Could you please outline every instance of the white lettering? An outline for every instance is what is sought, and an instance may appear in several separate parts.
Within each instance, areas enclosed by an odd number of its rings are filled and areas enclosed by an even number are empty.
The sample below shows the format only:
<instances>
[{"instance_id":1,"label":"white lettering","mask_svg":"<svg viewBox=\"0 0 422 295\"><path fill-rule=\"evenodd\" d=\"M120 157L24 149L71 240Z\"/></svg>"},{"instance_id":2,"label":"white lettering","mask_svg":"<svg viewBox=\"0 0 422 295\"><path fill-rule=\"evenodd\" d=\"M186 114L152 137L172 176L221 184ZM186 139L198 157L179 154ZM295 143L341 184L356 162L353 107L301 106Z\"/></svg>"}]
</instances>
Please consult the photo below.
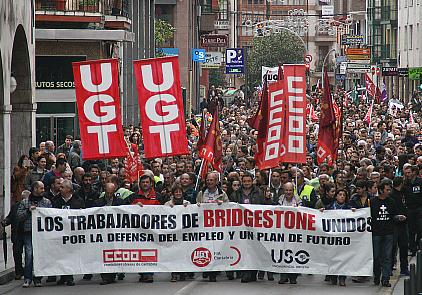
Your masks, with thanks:
<instances>
[{"instance_id":1,"label":"white lettering","mask_svg":"<svg viewBox=\"0 0 422 295\"><path fill-rule=\"evenodd\" d=\"M303 88L299 88L293 87L293 82L303 82L303 77L301 77L289 76L288 78L287 76L288 86L288 92L291 93L298 93L296 94L304 93L304 92Z\"/></svg>"},{"instance_id":2,"label":"white lettering","mask_svg":"<svg viewBox=\"0 0 422 295\"><path fill-rule=\"evenodd\" d=\"M110 96L105 94L99 94L88 97L84 104L84 112L87 119L94 123L106 123L116 118L116 110L114 105L104 106L100 106L101 113L105 113L105 115L99 116L95 113L94 108L95 103L103 102L104 103L114 103L114 99Z\"/></svg>"},{"instance_id":3,"label":"white lettering","mask_svg":"<svg viewBox=\"0 0 422 295\"><path fill-rule=\"evenodd\" d=\"M172 62L165 62L167 63L162 63L161 68L162 66L162 73L163 79L162 83L158 85L154 83L154 78L152 74L152 66L150 65L142 65L141 68L143 80L144 87L149 91L152 92L161 92L166 91L172 87L174 82L173 70L172 66Z\"/></svg>"},{"instance_id":4,"label":"white lettering","mask_svg":"<svg viewBox=\"0 0 422 295\"><path fill-rule=\"evenodd\" d=\"M166 102L168 103L177 101L173 95L169 94L157 94L150 97L147 101L145 105L145 110L148 117L151 120L158 123L166 123L171 121L177 118L179 114L178 108L176 104L168 105L163 107L161 102ZM157 103L160 103L161 108L163 112L167 112L167 115L162 116L157 113L156 108Z\"/></svg>"},{"instance_id":5,"label":"white lettering","mask_svg":"<svg viewBox=\"0 0 422 295\"><path fill-rule=\"evenodd\" d=\"M304 151L304 143L303 136L299 136L289 135L288 140L288 151L292 153L303 153Z\"/></svg>"},{"instance_id":6,"label":"white lettering","mask_svg":"<svg viewBox=\"0 0 422 295\"><path fill-rule=\"evenodd\" d=\"M300 133L304 132L304 127L303 116L291 116L293 115L289 116L289 132L296 133ZM294 126L296 125L297 127Z\"/></svg>"},{"instance_id":7,"label":"white lettering","mask_svg":"<svg viewBox=\"0 0 422 295\"><path fill-rule=\"evenodd\" d=\"M91 69L90 65L80 65L81 80L83 87L88 91L94 93L99 93L105 91L110 88L112 84L112 80L111 63L104 63L102 64L101 65L101 84L95 85L93 84L92 80L92 76Z\"/></svg>"},{"instance_id":8,"label":"white lettering","mask_svg":"<svg viewBox=\"0 0 422 295\"><path fill-rule=\"evenodd\" d=\"M266 145L265 158L265 160L270 160L278 157L279 151L279 143L277 142L274 143Z\"/></svg>"},{"instance_id":9,"label":"white lettering","mask_svg":"<svg viewBox=\"0 0 422 295\"><path fill-rule=\"evenodd\" d=\"M117 131L116 125L114 124L115 125L110 125L92 126L88 126L87 129L88 133L97 133L98 144L99 148L99 153L101 154L105 154L109 153L109 146L108 133Z\"/></svg>"},{"instance_id":10,"label":"white lettering","mask_svg":"<svg viewBox=\"0 0 422 295\"><path fill-rule=\"evenodd\" d=\"M171 153L172 151L172 142L170 137L170 133L173 131L179 131L179 124L169 124L167 125L150 126L148 130L152 133L159 133L160 139L161 149L162 153Z\"/></svg>"}]
</instances>

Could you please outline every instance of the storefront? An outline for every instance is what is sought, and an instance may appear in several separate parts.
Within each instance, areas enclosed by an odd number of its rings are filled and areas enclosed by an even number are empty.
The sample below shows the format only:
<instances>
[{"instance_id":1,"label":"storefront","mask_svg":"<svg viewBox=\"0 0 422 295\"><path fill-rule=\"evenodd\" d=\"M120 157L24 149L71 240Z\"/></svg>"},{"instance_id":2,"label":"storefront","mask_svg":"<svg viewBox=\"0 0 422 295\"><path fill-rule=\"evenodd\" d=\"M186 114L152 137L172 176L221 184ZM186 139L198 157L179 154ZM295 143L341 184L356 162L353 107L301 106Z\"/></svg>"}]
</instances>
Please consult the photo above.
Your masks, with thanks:
<instances>
[{"instance_id":1,"label":"storefront","mask_svg":"<svg viewBox=\"0 0 422 295\"><path fill-rule=\"evenodd\" d=\"M73 56L46 56L36 56L36 95L37 101L36 124L36 141L38 145L41 141L52 140L57 147L64 142L65 136L69 134L77 138L79 129L77 125L77 116L72 67L72 62L74 62L86 60L86 56L81 55Z\"/></svg>"}]
</instances>

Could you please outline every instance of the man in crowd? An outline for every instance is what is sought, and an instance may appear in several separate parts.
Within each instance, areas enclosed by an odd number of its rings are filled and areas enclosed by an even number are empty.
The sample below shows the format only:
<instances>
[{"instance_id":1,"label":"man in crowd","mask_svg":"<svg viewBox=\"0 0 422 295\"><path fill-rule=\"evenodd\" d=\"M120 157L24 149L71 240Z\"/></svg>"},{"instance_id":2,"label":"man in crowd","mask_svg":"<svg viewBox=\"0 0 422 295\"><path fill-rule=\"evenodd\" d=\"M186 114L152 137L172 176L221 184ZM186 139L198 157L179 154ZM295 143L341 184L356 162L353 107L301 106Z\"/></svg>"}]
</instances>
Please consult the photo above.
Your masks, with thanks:
<instances>
[{"instance_id":1,"label":"man in crowd","mask_svg":"<svg viewBox=\"0 0 422 295\"><path fill-rule=\"evenodd\" d=\"M31 185L32 183L36 181L40 181L47 172L46 165L47 162L45 157L44 156L40 156L37 158L37 162L36 167L35 167L31 170L26 178L25 188L30 191Z\"/></svg>"},{"instance_id":2,"label":"man in crowd","mask_svg":"<svg viewBox=\"0 0 422 295\"><path fill-rule=\"evenodd\" d=\"M70 149L71 151L73 138L71 135L66 135L65 142L57 148L56 153L56 154L63 153L65 154L67 160L68 158L69 160Z\"/></svg>"},{"instance_id":3,"label":"man in crowd","mask_svg":"<svg viewBox=\"0 0 422 295\"><path fill-rule=\"evenodd\" d=\"M67 166L67 162L65 159L59 158L61 159L57 159L54 169L48 172L43 176L42 181L44 184L46 190L50 190L49 189L53 181L53 177L63 177L63 174L66 170Z\"/></svg>"},{"instance_id":4,"label":"man in crowd","mask_svg":"<svg viewBox=\"0 0 422 295\"><path fill-rule=\"evenodd\" d=\"M33 276L33 257L32 234L32 211L38 208L52 208L51 201L43 197L44 191L44 185L41 181L37 181L32 184L31 189L31 193L27 199L23 199L18 206L17 213L17 217L18 221L23 223L23 237L25 253L24 280L25 279L23 286L24 288L28 288L33 281L35 287L41 287L41 278Z\"/></svg>"}]
</instances>

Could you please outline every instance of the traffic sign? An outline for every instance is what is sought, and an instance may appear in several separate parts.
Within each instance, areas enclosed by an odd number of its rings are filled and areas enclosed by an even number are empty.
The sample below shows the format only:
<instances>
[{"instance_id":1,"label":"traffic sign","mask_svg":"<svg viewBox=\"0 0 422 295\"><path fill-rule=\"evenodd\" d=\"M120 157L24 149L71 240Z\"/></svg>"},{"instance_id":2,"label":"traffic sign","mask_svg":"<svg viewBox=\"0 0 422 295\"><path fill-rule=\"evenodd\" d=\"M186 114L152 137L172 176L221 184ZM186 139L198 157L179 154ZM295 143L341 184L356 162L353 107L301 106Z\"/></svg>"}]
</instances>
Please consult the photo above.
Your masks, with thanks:
<instances>
[{"instance_id":1,"label":"traffic sign","mask_svg":"<svg viewBox=\"0 0 422 295\"><path fill-rule=\"evenodd\" d=\"M313 59L312 55L308 54L305 56L305 62L307 63L311 63Z\"/></svg>"},{"instance_id":2,"label":"traffic sign","mask_svg":"<svg viewBox=\"0 0 422 295\"><path fill-rule=\"evenodd\" d=\"M244 73L244 52L243 48L228 48L230 49L226 49L226 74L237 74Z\"/></svg>"},{"instance_id":3,"label":"traffic sign","mask_svg":"<svg viewBox=\"0 0 422 295\"><path fill-rule=\"evenodd\" d=\"M221 66L223 55L221 52L207 52L206 55L205 62L204 62L201 64L201 68L205 69L218 68Z\"/></svg>"},{"instance_id":4,"label":"traffic sign","mask_svg":"<svg viewBox=\"0 0 422 295\"><path fill-rule=\"evenodd\" d=\"M364 36L362 35L350 35L346 34L341 36L341 45L359 45L364 43Z\"/></svg>"},{"instance_id":5,"label":"traffic sign","mask_svg":"<svg viewBox=\"0 0 422 295\"><path fill-rule=\"evenodd\" d=\"M192 60L195 62L205 62L206 57L206 53L205 49L200 49L194 48L196 49L192 49Z\"/></svg>"}]
</instances>

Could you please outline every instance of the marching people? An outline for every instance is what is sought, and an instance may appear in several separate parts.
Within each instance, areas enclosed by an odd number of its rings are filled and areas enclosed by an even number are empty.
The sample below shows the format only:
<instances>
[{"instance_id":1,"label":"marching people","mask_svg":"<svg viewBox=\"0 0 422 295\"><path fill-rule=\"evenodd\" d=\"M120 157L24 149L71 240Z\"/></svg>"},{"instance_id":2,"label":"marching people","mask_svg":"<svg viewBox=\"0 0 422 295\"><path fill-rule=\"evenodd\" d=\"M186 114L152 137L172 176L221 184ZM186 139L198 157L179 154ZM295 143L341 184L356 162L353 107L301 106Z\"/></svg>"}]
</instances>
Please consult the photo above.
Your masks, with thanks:
<instances>
[{"instance_id":1,"label":"marching people","mask_svg":"<svg viewBox=\"0 0 422 295\"><path fill-rule=\"evenodd\" d=\"M30 286L33 281L35 287L42 287L41 278L33 276L33 255L32 232L32 211L38 208L52 208L51 201L43 197L44 191L44 184L40 181L35 181L31 186L31 192L27 199L22 199L18 206L17 213L16 213L18 221L23 223L23 238L25 255L24 274L24 282L23 287L26 288Z\"/></svg>"},{"instance_id":2,"label":"marching people","mask_svg":"<svg viewBox=\"0 0 422 295\"><path fill-rule=\"evenodd\" d=\"M78 152L76 139L76 151L72 150L72 137L68 150L62 150L61 145L55 150L54 143L48 140L40 147L44 154L36 158L37 148L32 149L31 158L35 168L23 158L18 172L29 173L24 179L24 186L19 187L19 182L12 183L13 188L20 187L13 193L16 199L19 190L34 185L41 175L45 188L45 197L52 200L62 198L61 192L66 187L64 178L71 176L66 170L68 161L80 186L72 194L72 198L80 199L85 207L122 204L155 205L169 205L178 200L180 191L172 189L182 187L182 200L194 203L212 203L221 204L230 200L244 204L283 205L298 205L319 209L371 208L374 252L374 282L388 287L395 254L389 249L398 246L401 275L408 275L406 246L415 256L422 231L420 224L422 217L421 188L422 159L421 130L421 112L413 112L416 121L410 124L409 113L413 106L406 105L395 114L389 111L387 102L374 105L373 121L369 124L363 120L369 105L358 98L355 102L350 101L343 111L345 131L338 152L338 159L332 163L317 164L318 123L311 123L307 125L306 163L282 163L272 169L259 170L255 164L257 130L249 127L245 120L255 112L256 108L247 108L238 101L222 109L220 122L223 139L222 148L224 165L220 176L217 172L207 173L204 185L201 178L195 190L196 178L199 174L201 160L198 156L198 133L192 132L188 134L190 154L149 160L143 158L142 130L132 125L124 128L128 143L130 137L141 155L141 159L146 170L151 169L153 173L147 172L134 182L128 180L128 171L124 168L125 158L113 158L111 167L107 161L97 160L84 161L83 154ZM322 110L316 101L321 99L318 93L312 93L309 102L318 113ZM244 282L256 279L256 271L248 271L244 277ZM103 274L103 284L116 281L116 276ZM153 282L153 274L142 274L141 281ZM351 194L350 203L342 202L344 190ZM217 273L212 272L204 274L212 281L216 281ZM345 284L345 279L340 275L335 283ZM385 184L386 179L394 180L393 187ZM340 104L340 92L336 92L335 100ZM406 242L406 228L409 228L409 243ZM228 279L234 279L234 273L227 272ZM264 279L264 272L258 272L258 279ZM363 282L360 277L352 277L353 281ZM31 278L26 271L25 279L30 282ZM184 275L176 274L175 279L181 279ZM50 164L43 170L44 160ZM27 227L21 236L28 236ZM268 280L274 277L268 272ZM395 175L404 176L402 181ZM392 188L392 194L385 193ZM38 195L35 189L32 195ZM88 274L84 279L92 278ZM40 281L36 277L33 283Z\"/></svg>"},{"instance_id":3,"label":"marching people","mask_svg":"<svg viewBox=\"0 0 422 295\"><path fill-rule=\"evenodd\" d=\"M390 196L392 185L390 180L382 180L378 187L379 195L371 198L370 203L372 221L371 225L372 229L373 249L373 254L374 264L373 268L374 272L374 284L379 285L381 281L383 287L391 287L390 279L392 264L392 254L394 231L394 220L399 221L403 221L407 218L402 214L398 215L397 207L394 201Z\"/></svg>"},{"instance_id":4,"label":"marching people","mask_svg":"<svg viewBox=\"0 0 422 295\"><path fill-rule=\"evenodd\" d=\"M181 185L177 183L175 183L172 188L172 195L171 199L164 204L166 206L173 207L182 205L186 207L187 205L191 204L189 201L184 199L183 193L183 189ZM171 274L171 282L176 282L177 280L184 281L185 281L186 277L186 273L182 272L179 273L173 272Z\"/></svg>"}]
</instances>

